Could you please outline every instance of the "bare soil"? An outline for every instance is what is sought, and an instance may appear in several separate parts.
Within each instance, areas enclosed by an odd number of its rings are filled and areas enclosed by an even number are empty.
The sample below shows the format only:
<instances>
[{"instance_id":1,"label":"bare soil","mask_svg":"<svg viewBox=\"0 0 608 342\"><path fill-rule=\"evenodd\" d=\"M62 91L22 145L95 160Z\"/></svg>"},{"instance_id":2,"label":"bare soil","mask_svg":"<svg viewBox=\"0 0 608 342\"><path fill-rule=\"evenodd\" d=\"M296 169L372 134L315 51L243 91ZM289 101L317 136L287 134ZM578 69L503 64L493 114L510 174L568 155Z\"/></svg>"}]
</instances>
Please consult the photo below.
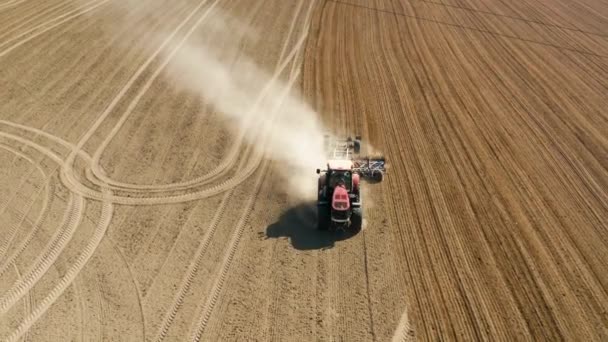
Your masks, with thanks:
<instances>
[{"instance_id":1,"label":"bare soil","mask_svg":"<svg viewBox=\"0 0 608 342\"><path fill-rule=\"evenodd\" d=\"M284 340L399 341L424 340L608 340L608 4L599 0L504 1L500 0L225 0L151 1L0 0L0 339L9 341L136 340ZM342 135L359 134L389 160L389 172L381 184L365 184L365 226L360 232L340 233L316 231L315 201L295 200L280 180L286 166L258 155L231 129L228 120L198 96L175 88L162 63L182 42L213 44L227 64L247 56L273 77L293 85L332 131ZM220 12L257 32L254 36L235 31L229 38L210 22Z\"/></svg>"}]
</instances>

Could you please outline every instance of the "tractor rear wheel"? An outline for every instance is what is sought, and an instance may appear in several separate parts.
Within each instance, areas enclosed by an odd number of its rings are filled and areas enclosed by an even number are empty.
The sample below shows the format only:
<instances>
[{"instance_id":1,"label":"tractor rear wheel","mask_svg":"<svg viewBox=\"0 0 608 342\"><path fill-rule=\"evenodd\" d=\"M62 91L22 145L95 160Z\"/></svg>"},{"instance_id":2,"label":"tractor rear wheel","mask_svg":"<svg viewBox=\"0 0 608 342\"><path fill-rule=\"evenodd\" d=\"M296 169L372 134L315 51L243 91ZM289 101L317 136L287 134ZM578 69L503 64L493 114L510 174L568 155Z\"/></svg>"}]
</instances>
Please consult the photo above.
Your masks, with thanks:
<instances>
[{"instance_id":1,"label":"tractor rear wheel","mask_svg":"<svg viewBox=\"0 0 608 342\"><path fill-rule=\"evenodd\" d=\"M351 218L351 229L357 231L361 230L363 221L363 212L362 208L353 208Z\"/></svg>"},{"instance_id":2,"label":"tractor rear wheel","mask_svg":"<svg viewBox=\"0 0 608 342\"><path fill-rule=\"evenodd\" d=\"M382 182L384 175L385 174L381 171L377 170L372 173L372 179L377 182Z\"/></svg>"},{"instance_id":3,"label":"tractor rear wheel","mask_svg":"<svg viewBox=\"0 0 608 342\"><path fill-rule=\"evenodd\" d=\"M320 230L328 230L331 222L331 214L328 206L318 206L317 208L318 212L317 223L317 229Z\"/></svg>"}]
</instances>

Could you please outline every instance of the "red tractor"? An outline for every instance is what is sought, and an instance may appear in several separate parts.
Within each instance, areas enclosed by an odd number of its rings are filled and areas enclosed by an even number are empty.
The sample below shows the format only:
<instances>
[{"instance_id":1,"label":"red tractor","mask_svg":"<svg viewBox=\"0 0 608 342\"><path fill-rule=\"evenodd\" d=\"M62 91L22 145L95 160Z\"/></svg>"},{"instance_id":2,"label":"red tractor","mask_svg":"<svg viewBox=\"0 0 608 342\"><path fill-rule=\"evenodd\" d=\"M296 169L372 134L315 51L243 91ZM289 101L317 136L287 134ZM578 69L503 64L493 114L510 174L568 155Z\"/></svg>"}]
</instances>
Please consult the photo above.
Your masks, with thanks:
<instances>
[{"instance_id":1,"label":"red tractor","mask_svg":"<svg viewBox=\"0 0 608 342\"><path fill-rule=\"evenodd\" d=\"M362 200L360 188L360 177L370 178L381 182L385 169L385 163L384 158L371 159L367 158L354 158L353 155L360 153L361 139L358 137L353 139L331 141L326 143L330 158L328 161L326 170L317 169L318 177L318 229L324 230L329 229L344 229L349 228L360 229L362 224Z\"/></svg>"}]
</instances>

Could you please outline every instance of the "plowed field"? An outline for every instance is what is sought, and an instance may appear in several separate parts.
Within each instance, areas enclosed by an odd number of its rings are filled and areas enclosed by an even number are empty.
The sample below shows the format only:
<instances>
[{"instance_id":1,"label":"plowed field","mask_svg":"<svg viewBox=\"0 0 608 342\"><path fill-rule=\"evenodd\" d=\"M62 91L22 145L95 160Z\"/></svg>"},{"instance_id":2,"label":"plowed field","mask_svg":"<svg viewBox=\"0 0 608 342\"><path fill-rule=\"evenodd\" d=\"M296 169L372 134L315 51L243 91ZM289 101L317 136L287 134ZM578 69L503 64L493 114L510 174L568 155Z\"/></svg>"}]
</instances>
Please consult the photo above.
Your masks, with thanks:
<instances>
[{"instance_id":1,"label":"plowed field","mask_svg":"<svg viewBox=\"0 0 608 342\"><path fill-rule=\"evenodd\" d=\"M0 339L10 341L107 340L111 341L254 340L300 341L527 340L607 341L608 333L608 4L601 0L257 0L89 0L0 0ZM364 183L364 228L359 232L316 231L315 188L310 188L310 201L294 195L284 178L290 166L274 158L263 132L290 109L279 102L264 120L246 113L249 134L233 129L231 118L209 98L174 85L192 81L189 71L170 67L188 46L212 46L222 63L235 70L243 59L266 74L251 96L251 113L274 97L273 89L305 99L329 131L340 136L358 134L387 158L389 169L382 183Z\"/></svg>"}]
</instances>

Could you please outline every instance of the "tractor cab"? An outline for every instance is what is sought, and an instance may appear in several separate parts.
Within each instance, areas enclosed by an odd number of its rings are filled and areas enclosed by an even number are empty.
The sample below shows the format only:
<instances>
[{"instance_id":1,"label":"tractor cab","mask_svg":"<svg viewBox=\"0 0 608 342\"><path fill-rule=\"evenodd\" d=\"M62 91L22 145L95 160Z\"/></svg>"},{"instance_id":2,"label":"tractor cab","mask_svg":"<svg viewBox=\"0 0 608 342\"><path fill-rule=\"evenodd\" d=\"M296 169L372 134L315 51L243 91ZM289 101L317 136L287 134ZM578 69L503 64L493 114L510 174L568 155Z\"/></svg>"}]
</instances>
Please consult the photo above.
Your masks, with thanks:
<instances>
[{"instance_id":1,"label":"tractor cab","mask_svg":"<svg viewBox=\"0 0 608 342\"><path fill-rule=\"evenodd\" d=\"M327 165L327 175L329 179L328 184L329 188L333 190L338 186L342 184L349 193L352 189L353 177L352 169L353 163L349 160L330 160Z\"/></svg>"},{"instance_id":2,"label":"tractor cab","mask_svg":"<svg viewBox=\"0 0 608 342\"><path fill-rule=\"evenodd\" d=\"M329 177L329 182L328 186L333 190L339 186L343 186L347 191L352 191L352 173L349 171L344 171L340 170L338 171L332 171L328 173Z\"/></svg>"}]
</instances>

